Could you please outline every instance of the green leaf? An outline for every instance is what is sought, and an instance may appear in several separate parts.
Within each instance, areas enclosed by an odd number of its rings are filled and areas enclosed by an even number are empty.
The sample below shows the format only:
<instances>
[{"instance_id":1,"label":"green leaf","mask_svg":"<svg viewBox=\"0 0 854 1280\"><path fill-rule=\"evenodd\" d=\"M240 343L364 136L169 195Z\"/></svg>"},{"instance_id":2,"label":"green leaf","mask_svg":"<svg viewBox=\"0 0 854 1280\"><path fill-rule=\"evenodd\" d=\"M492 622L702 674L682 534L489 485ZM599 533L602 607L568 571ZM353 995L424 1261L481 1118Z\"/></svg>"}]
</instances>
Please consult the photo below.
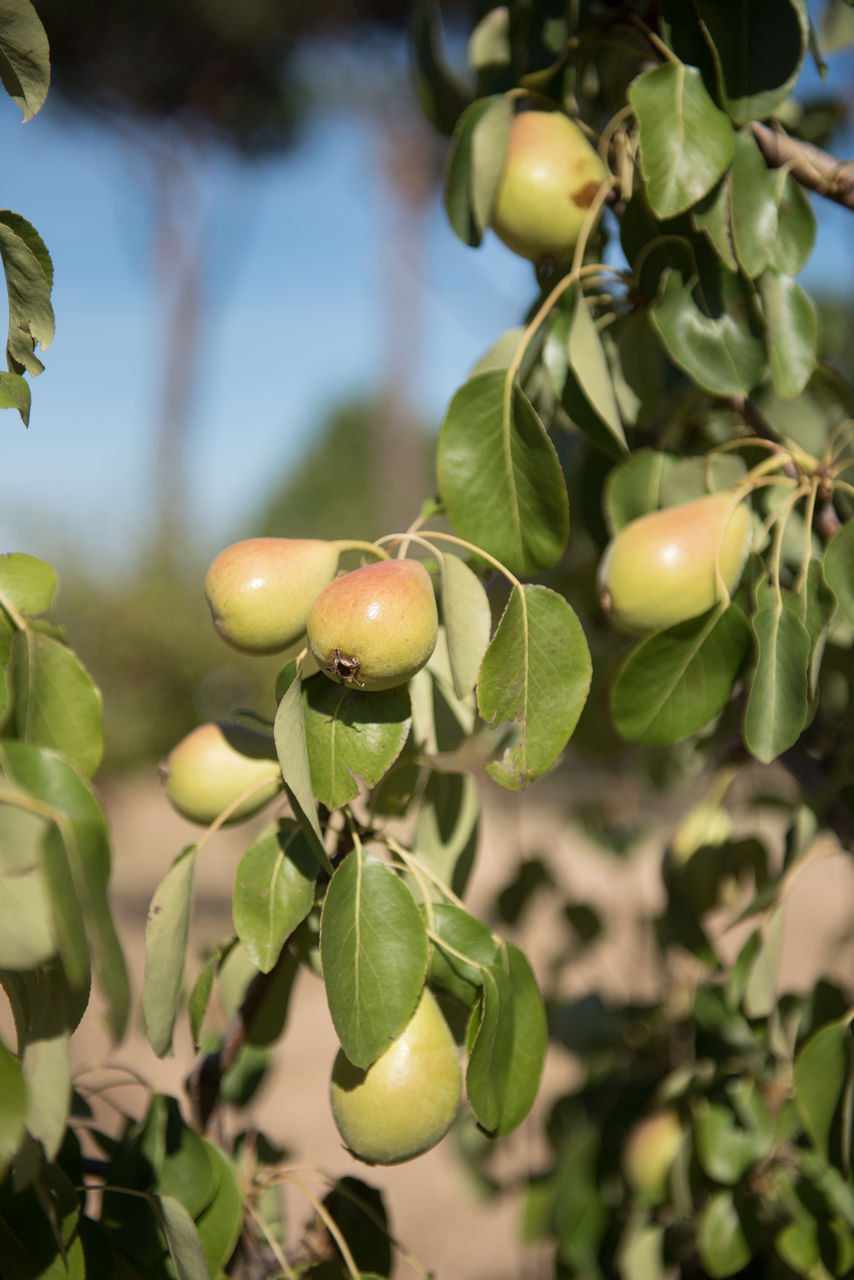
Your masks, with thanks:
<instances>
[{"instance_id":1,"label":"green leaf","mask_svg":"<svg viewBox=\"0 0 854 1280\"><path fill-rule=\"evenodd\" d=\"M574 304L568 333L567 346L569 366L591 407L623 450L628 448L616 398L613 380L606 356L587 301L581 289L576 287Z\"/></svg>"},{"instance_id":2,"label":"green leaf","mask_svg":"<svg viewBox=\"0 0 854 1280\"><path fill-rule=\"evenodd\" d=\"M729 1276L741 1270L751 1258L752 1252L743 1230L731 1191L723 1190L713 1195L707 1202L699 1217L697 1246L701 1262L710 1276L717 1278Z\"/></svg>"},{"instance_id":3,"label":"green leaf","mask_svg":"<svg viewBox=\"0 0 854 1280\"><path fill-rule=\"evenodd\" d=\"M41 107L47 95L50 79L50 64L48 40L38 14L29 0L4 0L0 17L0 77L8 94L22 110L24 121L29 120Z\"/></svg>"},{"instance_id":4,"label":"green leaf","mask_svg":"<svg viewBox=\"0 0 854 1280\"><path fill-rule=\"evenodd\" d=\"M658 293L650 311L651 319L672 360L705 390L719 396L746 395L760 379L765 367L765 354L753 309L753 301L747 286L740 276L727 271L718 259L701 261L695 274L689 276L683 268L668 269L662 274Z\"/></svg>"},{"instance_id":5,"label":"green leaf","mask_svg":"<svg viewBox=\"0 0 854 1280\"><path fill-rule=\"evenodd\" d=\"M425 926L415 901L403 881L384 864L357 848L342 861L329 883L321 919L321 957L330 1013L345 1055L357 1067L367 1068L404 1029L415 1008L426 975L428 950Z\"/></svg>"},{"instance_id":6,"label":"green leaf","mask_svg":"<svg viewBox=\"0 0 854 1280\"><path fill-rule=\"evenodd\" d=\"M809 700L809 670L811 647L810 637L803 623L782 598L768 588L763 592L760 605L752 620L757 646L757 657L746 708L744 730L745 741L752 754L766 764L777 757L797 740L805 723Z\"/></svg>"},{"instance_id":7,"label":"green leaf","mask_svg":"<svg viewBox=\"0 0 854 1280\"><path fill-rule=\"evenodd\" d=\"M605 514L609 532L613 535L633 520L663 505L661 500L662 486L665 477L678 461L677 455L644 448L633 452L629 458L611 471L606 481L604 497Z\"/></svg>"},{"instance_id":8,"label":"green leaf","mask_svg":"<svg viewBox=\"0 0 854 1280\"><path fill-rule=\"evenodd\" d=\"M732 174L728 171L710 193L694 206L691 215L695 227L706 234L720 260L729 271L736 272L739 265L736 259L733 238L732 213Z\"/></svg>"},{"instance_id":9,"label":"green leaf","mask_svg":"<svg viewBox=\"0 0 854 1280\"><path fill-rule=\"evenodd\" d=\"M449 658L455 693L460 698L467 696L475 686L483 657L490 640L492 621L490 603L480 580L463 560L451 553L442 557L441 592L442 618L447 640Z\"/></svg>"},{"instance_id":10,"label":"green leaf","mask_svg":"<svg viewBox=\"0 0 854 1280\"><path fill-rule=\"evenodd\" d=\"M163 1229L169 1252L178 1280L210 1280L204 1252L195 1223L185 1207L179 1201L168 1195L157 1196Z\"/></svg>"},{"instance_id":11,"label":"green leaf","mask_svg":"<svg viewBox=\"0 0 854 1280\"><path fill-rule=\"evenodd\" d=\"M71 864L73 853L69 847L74 839L70 830L53 825L46 832L42 846L41 870L50 901L53 928L59 953L70 985L80 991L88 990L90 979L90 957L83 915L76 891ZM65 835L70 839L67 845Z\"/></svg>"},{"instance_id":12,"label":"green leaf","mask_svg":"<svg viewBox=\"0 0 854 1280\"><path fill-rule=\"evenodd\" d=\"M6 1170L24 1137L27 1108L27 1098L26 1087L19 1062L0 1040L0 1182L5 1175Z\"/></svg>"},{"instance_id":13,"label":"green leaf","mask_svg":"<svg viewBox=\"0 0 854 1280\"><path fill-rule=\"evenodd\" d=\"M446 210L451 227L464 244L477 247L489 223L496 193L503 168L513 110L513 100L504 94L477 99L467 107L457 122L447 162L444 197Z\"/></svg>"},{"instance_id":14,"label":"green leaf","mask_svg":"<svg viewBox=\"0 0 854 1280\"><path fill-rule=\"evenodd\" d=\"M631 651L618 673L611 695L611 710L617 730L626 741L649 744L666 744L676 742L703 728L722 708L728 699L750 643L750 630L742 612L734 603L725 609L717 609L647 638Z\"/></svg>"},{"instance_id":15,"label":"green leaf","mask_svg":"<svg viewBox=\"0 0 854 1280\"><path fill-rule=\"evenodd\" d=\"M748 1131L741 1127L729 1107L718 1104L705 1104L700 1107L694 1121L694 1150L703 1172L714 1181L727 1186L735 1186L751 1166L763 1155L770 1144L769 1136L757 1131Z\"/></svg>"},{"instance_id":16,"label":"green leaf","mask_svg":"<svg viewBox=\"0 0 854 1280\"><path fill-rule=\"evenodd\" d=\"M794 1084L796 1105L811 1140L826 1159L839 1159L841 1128L846 1121L845 1095L851 1093L852 1047L851 1017L846 1016L821 1028L806 1044L798 1055L794 1070Z\"/></svg>"},{"instance_id":17,"label":"green leaf","mask_svg":"<svg viewBox=\"0 0 854 1280\"><path fill-rule=\"evenodd\" d=\"M439 881L459 896L464 893L473 864L478 842L481 807L481 794L476 780L469 774L434 771L429 776L415 819L414 847L420 861L426 864Z\"/></svg>"},{"instance_id":18,"label":"green leaf","mask_svg":"<svg viewBox=\"0 0 854 1280\"><path fill-rule=\"evenodd\" d=\"M450 135L467 101L467 96L450 71L444 54L440 9L437 0L415 0L410 9L410 25L416 92L421 106L427 117L442 134Z\"/></svg>"},{"instance_id":19,"label":"green leaf","mask_svg":"<svg viewBox=\"0 0 854 1280\"><path fill-rule=\"evenodd\" d=\"M567 307L563 306L548 325L542 351L542 362L561 405L573 427L593 442L595 446L609 457L618 460L625 456L625 448L615 437L612 431L591 403L569 362L569 338L572 316ZM565 302L570 302L575 289L569 291Z\"/></svg>"},{"instance_id":20,"label":"green leaf","mask_svg":"<svg viewBox=\"0 0 854 1280\"><path fill-rule=\"evenodd\" d=\"M494 1137L508 1133L526 1117L538 1091L547 1041L547 1023L542 998L526 957L517 947L506 943L504 961L484 969L481 1001L473 1016L474 1026L466 1078L466 1088L472 1108L481 1127Z\"/></svg>"},{"instance_id":21,"label":"green leaf","mask_svg":"<svg viewBox=\"0 0 854 1280\"><path fill-rule=\"evenodd\" d=\"M295 823L283 821L262 834L242 856L236 874L233 901L234 925L243 946L255 966L262 972L270 972L276 961L286 940L311 909L317 872L316 861L300 829Z\"/></svg>"},{"instance_id":22,"label":"green leaf","mask_svg":"<svg viewBox=\"0 0 854 1280\"><path fill-rule=\"evenodd\" d=\"M758 276L767 266L777 229L777 206L774 177L769 171L749 128L736 132L734 153L732 158L730 191L732 239L736 258L747 275L752 278Z\"/></svg>"},{"instance_id":23,"label":"green leaf","mask_svg":"<svg viewBox=\"0 0 854 1280\"><path fill-rule=\"evenodd\" d=\"M492 371L469 380L454 396L442 428L438 448L438 478L441 495L454 529L463 538L493 555L514 573L531 573L550 567L560 558L568 535L569 517L565 483L556 452L531 404L516 384L509 385L506 371Z\"/></svg>"},{"instance_id":24,"label":"green leaf","mask_svg":"<svg viewBox=\"0 0 854 1280\"><path fill-rule=\"evenodd\" d=\"M827 546L824 557L824 575L827 583L833 591L840 609L850 623L854 624L854 521L849 521L836 533Z\"/></svg>"},{"instance_id":25,"label":"green leaf","mask_svg":"<svg viewBox=\"0 0 854 1280\"><path fill-rule=\"evenodd\" d=\"M797 276L805 265L813 249L816 231L816 217L808 194L790 174L779 171L776 178L775 197L777 204L777 233L769 248L769 265L782 275Z\"/></svg>"},{"instance_id":26,"label":"green leaf","mask_svg":"<svg viewBox=\"0 0 854 1280\"><path fill-rule=\"evenodd\" d=\"M86 780L90 779L100 763L103 752L102 721L102 699L99 691L77 655L63 643L49 635L30 630L16 633L12 646L13 680L16 726L20 740L44 747L53 747L66 757Z\"/></svg>"},{"instance_id":27,"label":"green leaf","mask_svg":"<svg viewBox=\"0 0 854 1280\"><path fill-rule=\"evenodd\" d=\"M32 968L49 959L58 949L52 926L50 900L47 894L42 873L38 866L25 872L0 877L0 968L18 970Z\"/></svg>"},{"instance_id":28,"label":"green leaf","mask_svg":"<svg viewBox=\"0 0 854 1280\"><path fill-rule=\"evenodd\" d=\"M191 1034L195 1050L199 1050L201 1030L212 992L215 978L228 954L235 945L236 939L230 938L218 946L216 952L203 967L194 985L189 998L188 1007Z\"/></svg>"},{"instance_id":29,"label":"green leaf","mask_svg":"<svg viewBox=\"0 0 854 1280\"><path fill-rule=\"evenodd\" d=\"M173 1031L183 988L183 973L192 902L196 847L192 845L178 856L156 890L149 908L145 934L146 960L143 994L143 1009L147 1033L154 1052L161 1058L171 1052Z\"/></svg>"},{"instance_id":30,"label":"green leaf","mask_svg":"<svg viewBox=\"0 0 854 1280\"><path fill-rule=\"evenodd\" d=\"M21 375L0 370L0 408L12 408L17 409L24 424L28 426L31 404L31 393L29 385Z\"/></svg>"},{"instance_id":31,"label":"green leaf","mask_svg":"<svg viewBox=\"0 0 854 1280\"><path fill-rule=\"evenodd\" d=\"M806 5L800 0L735 0L724 8L715 0L698 0L693 7L713 62L716 86L720 101L735 124L743 125L754 119L765 119L787 100L799 76L807 46L808 24Z\"/></svg>"},{"instance_id":32,"label":"green leaf","mask_svg":"<svg viewBox=\"0 0 854 1280\"><path fill-rule=\"evenodd\" d=\"M319 801L329 809L335 809L357 798L363 785L368 788L374 786L392 766L400 754L408 736L411 723L411 710L408 692L405 686L380 692L358 692L333 683L324 676L318 676L303 685L303 708L306 746L313 790Z\"/></svg>"},{"instance_id":33,"label":"green leaf","mask_svg":"<svg viewBox=\"0 0 854 1280\"><path fill-rule=\"evenodd\" d=\"M809 297L797 282L789 277L767 270L758 281L766 327L770 370L775 392L785 398L793 398L801 394L809 381L815 367L818 330L817 314L814 305Z\"/></svg>"},{"instance_id":34,"label":"green leaf","mask_svg":"<svg viewBox=\"0 0 854 1280\"><path fill-rule=\"evenodd\" d=\"M303 713L302 684L300 677L286 668L277 683L280 700L274 723L275 743L286 791L294 814L307 839L312 852L322 869L331 874L332 867L325 849L314 799L307 748ZM287 681L287 685L282 691L279 687Z\"/></svg>"},{"instance_id":35,"label":"green leaf","mask_svg":"<svg viewBox=\"0 0 854 1280\"><path fill-rule=\"evenodd\" d=\"M57 586L57 576L53 567L31 555L19 553L7 553L0 556L0 608L2 608L2 596L6 596L18 611L29 618L45 614L51 609Z\"/></svg>"},{"instance_id":36,"label":"green leaf","mask_svg":"<svg viewBox=\"0 0 854 1280\"><path fill-rule=\"evenodd\" d=\"M213 1199L196 1219L196 1226L202 1245L210 1276L219 1276L234 1251L241 1230L243 1218L243 1204L240 1186L233 1166L222 1150L213 1143L204 1140L212 1166L218 1176L218 1184Z\"/></svg>"},{"instance_id":37,"label":"green leaf","mask_svg":"<svg viewBox=\"0 0 854 1280\"><path fill-rule=\"evenodd\" d=\"M219 1171L212 1161L210 1147L197 1132L184 1122L177 1100L173 1097L154 1093L135 1147L153 1174L156 1190L178 1200L192 1217L196 1218L213 1200L219 1180Z\"/></svg>"},{"instance_id":38,"label":"green leaf","mask_svg":"<svg viewBox=\"0 0 854 1280\"><path fill-rule=\"evenodd\" d=\"M0 255L5 273L9 308L9 328L7 342L7 358L11 372L21 373L25 370L35 376L43 370L43 364L34 354L37 343L46 349L54 337L54 318L50 300L52 277L52 267L46 248L34 228L20 216L9 211L0 211Z\"/></svg>"},{"instance_id":39,"label":"green leaf","mask_svg":"<svg viewBox=\"0 0 854 1280\"><path fill-rule=\"evenodd\" d=\"M733 489L739 486L746 474L747 468L742 458L732 453L719 454L681 458L668 468L662 478L660 488L660 503L662 507L672 506L705 496L710 493Z\"/></svg>"},{"instance_id":40,"label":"green leaf","mask_svg":"<svg viewBox=\"0 0 854 1280\"><path fill-rule=\"evenodd\" d=\"M430 982L470 1007L483 983L482 968L496 963L496 941L488 927L463 909L451 903L437 902L423 909L425 919L434 934L430 968Z\"/></svg>"},{"instance_id":41,"label":"green leaf","mask_svg":"<svg viewBox=\"0 0 854 1280\"><path fill-rule=\"evenodd\" d=\"M670 217L687 209L708 193L729 165L734 152L734 132L726 115L717 108L705 89L700 71L682 64L668 63L641 74L630 86L628 96L637 116L640 128L640 160L650 206L659 217Z\"/></svg>"},{"instance_id":42,"label":"green leaf","mask_svg":"<svg viewBox=\"0 0 854 1280\"><path fill-rule=\"evenodd\" d=\"M71 1069L68 1025L79 1011L68 1008L69 988L57 966L45 966L30 978L29 987L33 1006L21 1062L27 1095L27 1129L30 1135L42 1144L48 1160L55 1158L65 1136L71 1100Z\"/></svg>"},{"instance_id":43,"label":"green leaf","mask_svg":"<svg viewBox=\"0 0 854 1280\"><path fill-rule=\"evenodd\" d=\"M488 773L503 786L518 791L543 774L560 755L575 728L590 687L592 669L590 655L581 625L564 598L546 587L530 584L515 586L482 664L478 692L478 706L481 717L492 726L508 723L516 725L518 738L505 751L502 759L487 766Z\"/></svg>"}]
</instances>

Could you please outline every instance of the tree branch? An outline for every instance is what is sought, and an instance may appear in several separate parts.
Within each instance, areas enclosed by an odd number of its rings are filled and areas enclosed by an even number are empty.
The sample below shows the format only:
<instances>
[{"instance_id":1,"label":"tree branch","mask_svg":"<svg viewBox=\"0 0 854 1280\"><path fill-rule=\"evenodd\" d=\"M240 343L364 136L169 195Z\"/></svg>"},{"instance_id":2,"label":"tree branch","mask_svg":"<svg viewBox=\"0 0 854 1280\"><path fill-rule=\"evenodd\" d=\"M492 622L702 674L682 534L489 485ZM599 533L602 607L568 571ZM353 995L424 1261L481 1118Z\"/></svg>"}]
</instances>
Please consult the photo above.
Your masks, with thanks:
<instances>
[{"instance_id":1,"label":"tree branch","mask_svg":"<svg viewBox=\"0 0 854 1280\"><path fill-rule=\"evenodd\" d=\"M751 131L767 163L772 167L788 166L793 177L803 186L854 211L854 161L842 162L811 143L793 138L778 128L772 128L760 122L751 122Z\"/></svg>"}]
</instances>

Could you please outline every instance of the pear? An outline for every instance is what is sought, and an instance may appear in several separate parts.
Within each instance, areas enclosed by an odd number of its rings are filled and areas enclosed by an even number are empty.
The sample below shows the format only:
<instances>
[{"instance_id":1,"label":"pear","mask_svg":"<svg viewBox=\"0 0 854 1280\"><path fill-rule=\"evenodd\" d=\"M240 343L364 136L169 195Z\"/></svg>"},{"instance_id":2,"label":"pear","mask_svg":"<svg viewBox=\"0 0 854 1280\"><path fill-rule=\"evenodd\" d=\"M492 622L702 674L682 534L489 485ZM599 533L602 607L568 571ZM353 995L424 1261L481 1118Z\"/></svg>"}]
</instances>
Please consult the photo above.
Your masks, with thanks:
<instances>
[{"instance_id":1,"label":"pear","mask_svg":"<svg viewBox=\"0 0 854 1280\"><path fill-rule=\"evenodd\" d=\"M315 598L333 579L337 570L339 551L337 544L321 540L257 537L235 543L223 550L211 564L205 579L205 592L216 629L233 648L249 653L264 654L284 651L304 634L308 615Z\"/></svg>"},{"instance_id":2,"label":"pear","mask_svg":"<svg viewBox=\"0 0 854 1280\"><path fill-rule=\"evenodd\" d=\"M601 159L576 125L563 112L530 110L516 115L512 121L503 171L499 183L490 221L493 230L512 251L532 261L565 259L574 249L589 207L607 174Z\"/></svg>"},{"instance_id":3,"label":"pear","mask_svg":"<svg viewBox=\"0 0 854 1280\"><path fill-rule=\"evenodd\" d=\"M419 561L406 558L374 562L338 577L320 593L312 606L307 625L308 640L317 662L331 679L359 689L385 690L406 682L429 660L437 639L438 613L430 576Z\"/></svg>"},{"instance_id":4,"label":"pear","mask_svg":"<svg viewBox=\"0 0 854 1280\"><path fill-rule=\"evenodd\" d=\"M240 724L208 722L191 731L171 751L160 767L167 797L176 810L191 821L207 826L231 803L246 790L257 785L258 789L233 812L228 821L232 823L249 817L269 802L284 785L272 736Z\"/></svg>"},{"instance_id":5,"label":"pear","mask_svg":"<svg viewBox=\"0 0 854 1280\"><path fill-rule=\"evenodd\" d=\"M721 597L720 583L716 574L716 562L726 591L730 594L738 585L751 544L751 517L749 508L743 503L733 506L733 494L727 490L643 515L624 526L607 547L599 567L599 597L603 608L618 628L635 635L659 631L708 611Z\"/></svg>"},{"instance_id":6,"label":"pear","mask_svg":"<svg viewBox=\"0 0 854 1280\"><path fill-rule=\"evenodd\" d=\"M637 1196L647 1204L658 1203L666 1196L668 1176L682 1141L682 1130L678 1114L673 1108L664 1108L649 1114L637 1123L629 1132L623 1151L623 1170L627 1183Z\"/></svg>"},{"instance_id":7,"label":"pear","mask_svg":"<svg viewBox=\"0 0 854 1280\"><path fill-rule=\"evenodd\" d=\"M458 1049L433 994L425 987L413 1015L403 1032L368 1069L356 1068L340 1050L333 1066L330 1093L333 1115L340 1134L352 1154L366 1163L389 1165L409 1160L436 1145L451 1128L460 1105L462 1081Z\"/></svg>"}]
</instances>

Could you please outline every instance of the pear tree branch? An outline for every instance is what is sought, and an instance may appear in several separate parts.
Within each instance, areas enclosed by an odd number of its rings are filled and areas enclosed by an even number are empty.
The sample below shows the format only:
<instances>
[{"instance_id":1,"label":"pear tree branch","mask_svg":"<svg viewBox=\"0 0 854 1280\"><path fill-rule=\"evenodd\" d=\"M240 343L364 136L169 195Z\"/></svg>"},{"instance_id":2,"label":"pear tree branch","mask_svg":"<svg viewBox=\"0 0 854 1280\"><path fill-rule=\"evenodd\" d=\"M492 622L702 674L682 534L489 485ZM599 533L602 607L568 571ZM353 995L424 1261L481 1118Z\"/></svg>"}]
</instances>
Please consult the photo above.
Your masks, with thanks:
<instances>
[{"instance_id":1,"label":"pear tree branch","mask_svg":"<svg viewBox=\"0 0 854 1280\"><path fill-rule=\"evenodd\" d=\"M750 127L754 137L768 165L772 167L788 166L793 177L803 186L854 211L854 161L842 162L815 145L792 137L778 127L774 128L755 120Z\"/></svg>"}]
</instances>

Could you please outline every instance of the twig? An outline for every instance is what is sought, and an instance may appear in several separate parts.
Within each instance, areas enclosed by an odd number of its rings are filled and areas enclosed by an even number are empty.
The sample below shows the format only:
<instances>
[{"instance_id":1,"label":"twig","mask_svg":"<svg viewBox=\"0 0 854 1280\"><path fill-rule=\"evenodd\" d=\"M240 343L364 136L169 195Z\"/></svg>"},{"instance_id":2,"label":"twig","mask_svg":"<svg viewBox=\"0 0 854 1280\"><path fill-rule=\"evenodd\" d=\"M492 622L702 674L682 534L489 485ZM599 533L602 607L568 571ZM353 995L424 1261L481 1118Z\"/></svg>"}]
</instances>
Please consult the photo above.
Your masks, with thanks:
<instances>
[{"instance_id":1,"label":"twig","mask_svg":"<svg viewBox=\"0 0 854 1280\"><path fill-rule=\"evenodd\" d=\"M761 412L752 397L735 394L723 400L723 404L741 416L746 425L750 427L755 435L776 445L783 451L784 447L780 443L776 432ZM800 479L797 468L792 461L782 468L783 473L796 480Z\"/></svg>"},{"instance_id":2,"label":"twig","mask_svg":"<svg viewBox=\"0 0 854 1280\"><path fill-rule=\"evenodd\" d=\"M813 144L794 138L777 128L754 121L750 126L754 137L768 165L772 167L787 166L793 177L803 186L854 211L854 161L842 162Z\"/></svg>"}]
</instances>

